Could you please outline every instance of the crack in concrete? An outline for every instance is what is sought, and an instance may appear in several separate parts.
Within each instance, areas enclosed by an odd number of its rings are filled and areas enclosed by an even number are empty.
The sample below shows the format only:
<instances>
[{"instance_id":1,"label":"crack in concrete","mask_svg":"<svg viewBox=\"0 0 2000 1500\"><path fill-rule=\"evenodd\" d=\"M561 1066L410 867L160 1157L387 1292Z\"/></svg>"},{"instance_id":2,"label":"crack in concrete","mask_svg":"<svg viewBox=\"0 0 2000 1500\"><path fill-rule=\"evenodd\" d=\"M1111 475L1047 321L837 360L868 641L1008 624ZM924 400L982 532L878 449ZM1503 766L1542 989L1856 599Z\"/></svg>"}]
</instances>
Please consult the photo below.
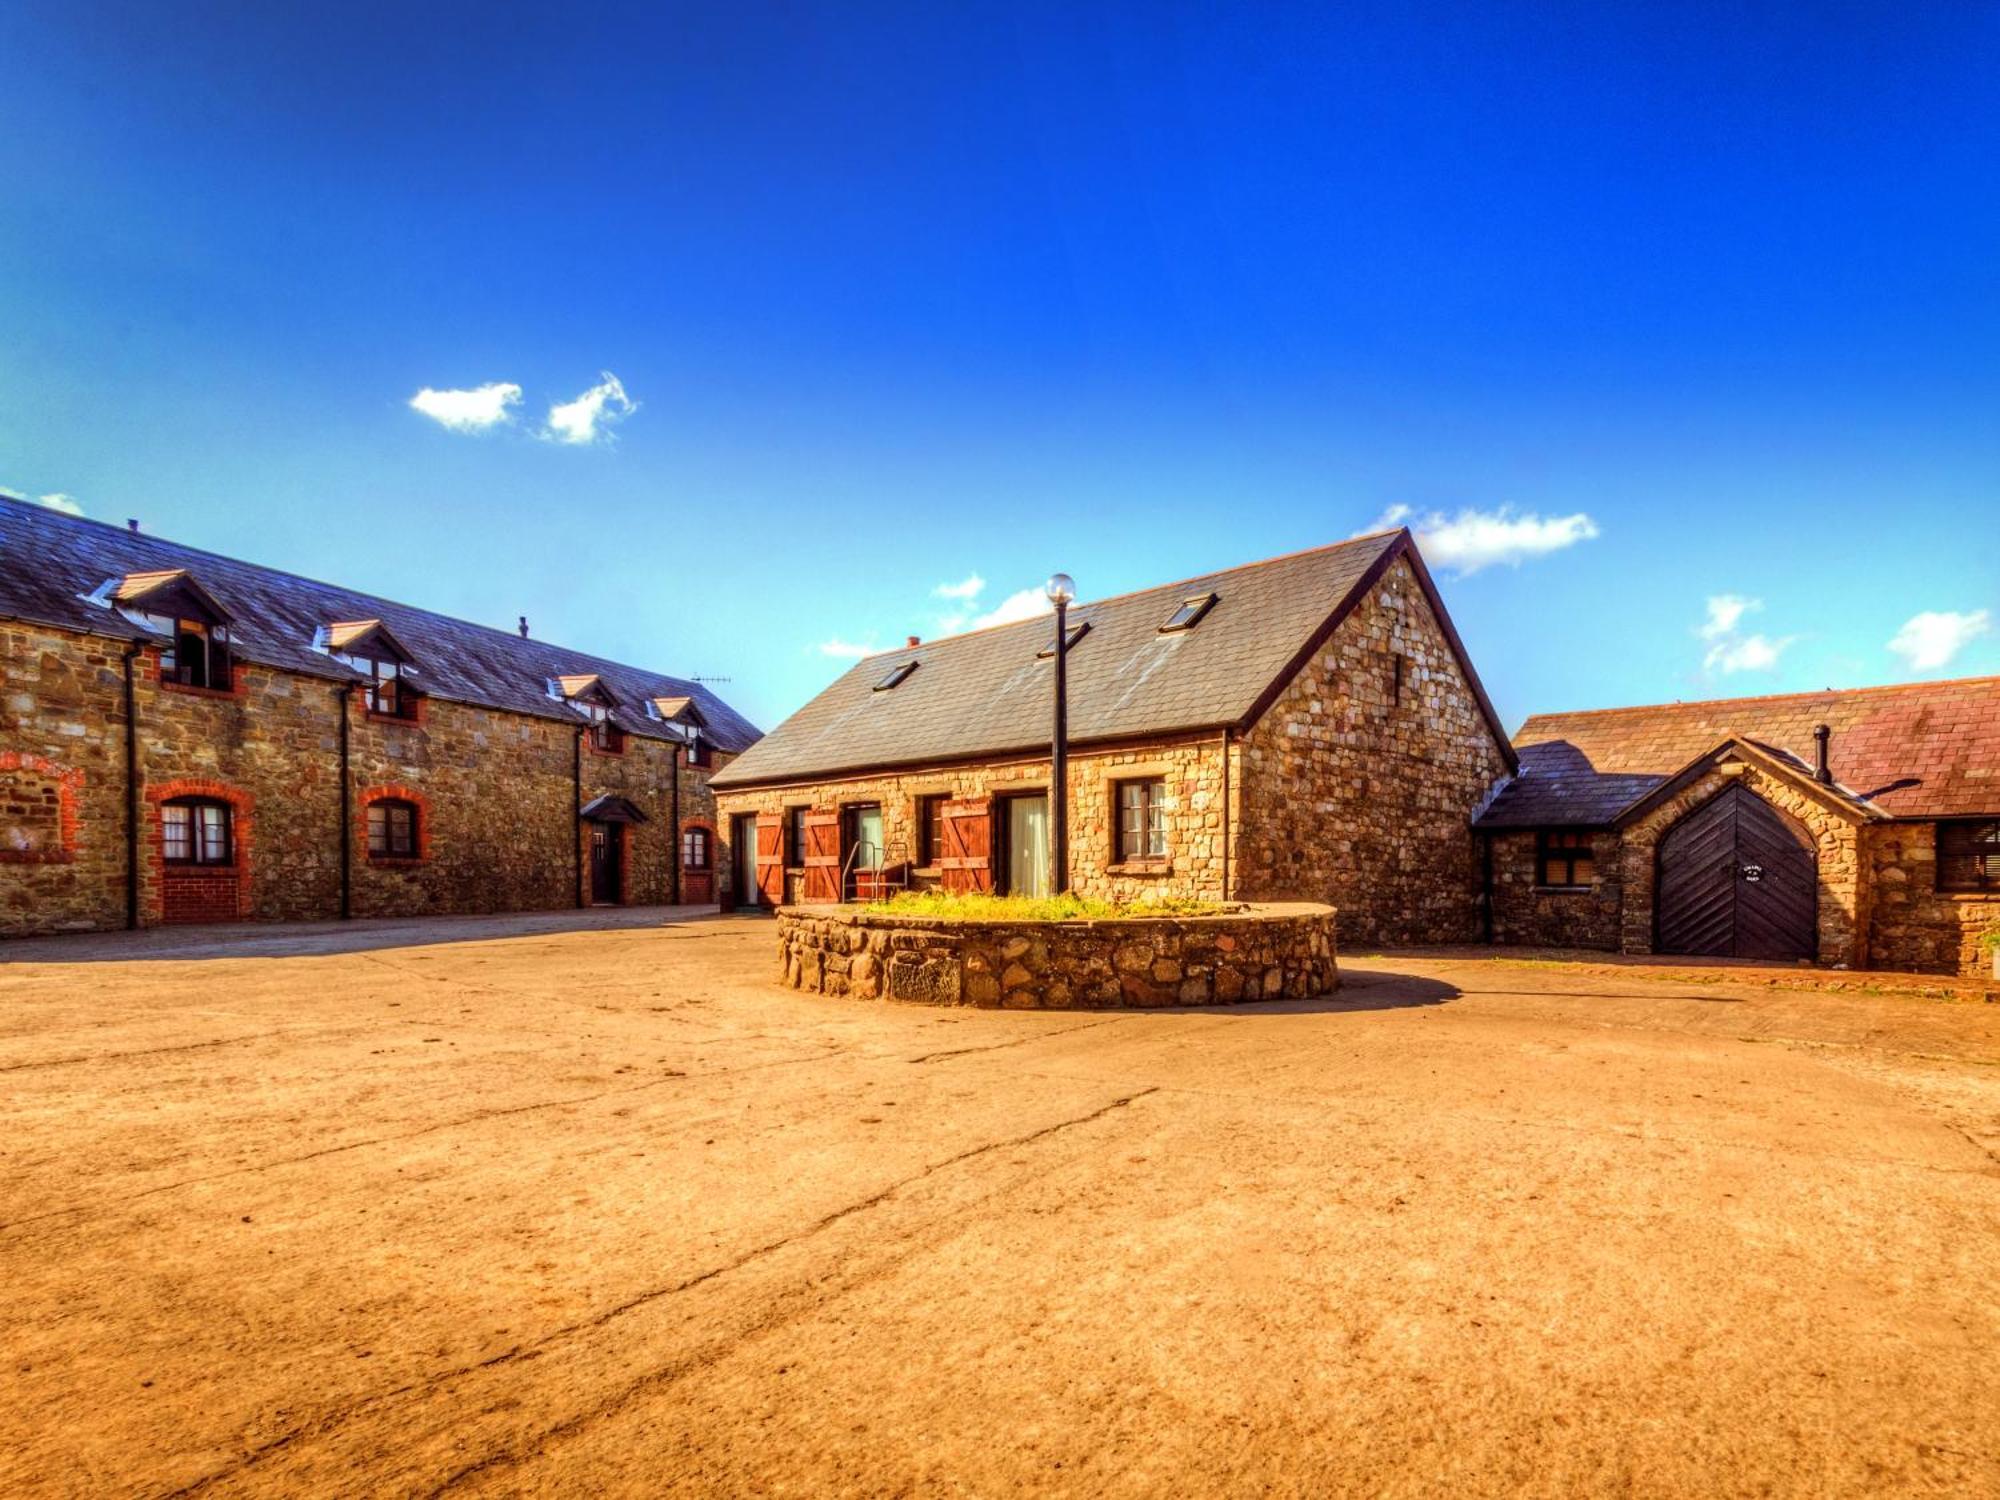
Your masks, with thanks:
<instances>
[{"instance_id":1,"label":"crack in concrete","mask_svg":"<svg viewBox=\"0 0 2000 1500\"><path fill-rule=\"evenodd\" d=\"M531 1344L516 1346L491 1357L369 1396L307 1422L254 1448L234 1462L175 1489L160 1493L155 1500L181 1500L204 1493L303 1439L330 1433L350 1420L408 1395L426 1393L494 1366L536 1358L558 1343L595 1331L636 1310L693 1289L813 1237L841 1221L874 1208L910 1186L967 1161L997 1151L1024 1146L1099 1119L1159 1090L1148 1086L1121 1096L1081 1115L1068 1117L1028 1133L975 1146L933 1163L866 1196L826 1214L806 1226L751 1249L730 1260L668 1286L652 1289L582 1320L553 1330ZM700 1361L682 1361L628 1387L616 1397L560 1422L538 1436L538 1445L604 1418L636 1397L643 1388L671 1378ZM453 1473L428 1492L439 1496L487 1470L520 1464L522 1454L503 1449Z\"/></svg>"},{"instance_id":2,"label":"crack in concrete","mask_svg":"<svg viewBox=\"0 0 2000 1500\"><path fill-rule=\"evenodd\" d=\"M907 1060L913 1065L959 1056L1007 1049L1080 1032L1111 1024L1120 1018L1108 1017L1103 1019L1050 1032L1042 1032L998 1043L932 1052Z\"/></svg>"},{"instance_id":3,"label":"crack in concrete","mask_svg":"<svg viewBox=\"0 0 2000 1500\"><path fill-rule=\"evenodd\" d=\"M0 1073L47 1068L102 1061L111 1061L178 1052L211 1049L274 1037L298 1035L312 1028L281 1028L270 1031L199 1042L100 1054L90 1054L0 1065Z\"/></svg>"}]
</instances>

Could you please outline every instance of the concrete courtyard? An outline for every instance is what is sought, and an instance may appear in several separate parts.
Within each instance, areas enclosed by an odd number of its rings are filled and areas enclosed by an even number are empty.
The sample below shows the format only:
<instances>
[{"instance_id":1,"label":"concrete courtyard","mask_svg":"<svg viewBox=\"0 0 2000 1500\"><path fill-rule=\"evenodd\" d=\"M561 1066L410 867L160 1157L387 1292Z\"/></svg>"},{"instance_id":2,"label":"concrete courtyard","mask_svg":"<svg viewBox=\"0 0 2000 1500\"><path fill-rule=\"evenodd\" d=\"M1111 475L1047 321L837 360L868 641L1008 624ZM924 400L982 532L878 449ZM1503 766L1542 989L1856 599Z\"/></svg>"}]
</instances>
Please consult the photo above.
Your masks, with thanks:
<instances>
[{"instance_id":1,"label":"concrete courtyard","mask_svg":"<svg viewBox=\"0 0 2000 1500\"><path fill-rule=\"evenodd\" d=\"M0 1495L664 1494L1995 1495L2000 1482L2000 1008L1895 994L1825 993L1457 954L1347 958L1347 987L1330 1001L1178 1013L1019 1014L829 1000L776 989L768 921L660 912L42 940L0 950Z\"/></svg>"}]
</instances>

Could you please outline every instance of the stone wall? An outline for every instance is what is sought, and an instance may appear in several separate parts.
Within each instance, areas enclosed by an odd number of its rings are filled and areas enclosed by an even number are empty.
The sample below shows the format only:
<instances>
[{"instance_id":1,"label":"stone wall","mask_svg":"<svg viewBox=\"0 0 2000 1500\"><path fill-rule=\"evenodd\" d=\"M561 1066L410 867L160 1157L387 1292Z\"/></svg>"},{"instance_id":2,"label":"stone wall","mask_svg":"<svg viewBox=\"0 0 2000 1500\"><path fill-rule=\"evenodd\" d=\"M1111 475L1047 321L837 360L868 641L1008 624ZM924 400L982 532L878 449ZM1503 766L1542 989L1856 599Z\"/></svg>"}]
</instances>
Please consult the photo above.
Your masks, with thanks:
<instances>
[{"instance_id":1,"label":"stone wall","mask_svg":"<svg viewBox=\"0 0 2000 1500\"><path fill-rule=\"evenodd\" d=\"M1223 893L1222 757L1219 736L1110 751L1074 750L1069 760L1070 856L1073 889L1085 897L1135 901L1149 895L1218 899ZM863 776L803 786L724 791L717 796L721 839L733 841L735 813L781 816L793 806L832 810L859 803L878 803L883 810L885 851L906 850L915 861L921 848L917 825L919 799L937 794L960 798L1048 791L1050 779L1049 759L1044 755L926 772ZM1119 780L1161 776L1169 789L1166 860L1121 865L1114 849L1114 786ZM788 901L802 896L803 870L788 869ZM937 871L918 864L913 885L935 884Z\"/></svg>"},{"instance_id":2,"label":"stone wall","mask_svg":"<svg viewBox=\"0 0 2000 1500\"><path fill-rule=\"evenodd\" d=\"M1481 935L1481 873L1470 818L1506 773L1505 757L1408 562L1399 559L1248 732L1239 748L1236 879L1232 894L1243 898L1324 900L1340 909L1344 939L1350 944L1474 941Z\"/></svg>"},{"instance_id":3,"label":"stone wall","mask_svg":"<svg viewBox=\"0 0 2000 1500\"><path fill-rule=\"evenodd\" d=\"M342 698L348 715L351 910L357 917L573 907L585 850L575 818L577 728L565 722L427 698L415 723L369 715L356 688L242 661L227 692L160 682L156 653L147 648L133 661L139 780L141 921L160 921L170 878L206 918L325 919L339 915ZM111 928L126 922L126 808L122 643L11 623L0 626L0 811L18 800L22 814L0 821L0 866L0 935ZM628 828L624 901L637 904L668 901L677 849L671 822L677 747L632 734L620 755L581 750L581 802L613 792L639 805L650 821ZM159 808L170 797L215 796L234 808L236 859L225 872L169 869L163 860ZM379 796L402 796L421 808L420 851L416 858L370 859L366 805ZM679 768L682 824L713 822L715 807L707 776L729 758L718 753L715 768ZM59 800L55 843L42 807L51 787Z\"/></svg>"},{"instance_id":4,"label":"stone wall","mask_svg":"<svg viewBox=\"0 0 2000 1500\"><path fill-rule=\"evenodd\" d=\"M1876 825L1864 830L1871 895L1869 942L1870 963L1877 968L1980 977L1990 972L1991 958L1981 945L1982 934L2000 929L2000 895L1941 892L1936 889L1936 824L1911 822Z\"/></svg>"},{"instance_id":5,"label":"stone wall","mask_svg":"<svg viewBox=\"0 0 2000 1500\"><path fill-rule=\"evenodd\" d=\"M781 909L778 921L781 977L790 987L833 995L1014 1008L1149 1007L1313 998L1338 987L1334 911L1322 906L1297 904L1246 909L1217 916L1069 922L969 922L823 906Z\"/></svg>"},{"instance_id":6,"label":"stone wall","mask_svg":"<svg viewBox=\"0 0 2000 1500\"><path fill-rule=\"evenodd\" d=\"M1536 835L1532 830L1491 834L1493 937L1496 943L1618 951L1622 932L1622 886L1620 840L1615 831L1601 830L1589 834L1590 851L1595 858L1595 878L1589 889L1548 889L1537 885Z\"/></svg>"}]
</instances>

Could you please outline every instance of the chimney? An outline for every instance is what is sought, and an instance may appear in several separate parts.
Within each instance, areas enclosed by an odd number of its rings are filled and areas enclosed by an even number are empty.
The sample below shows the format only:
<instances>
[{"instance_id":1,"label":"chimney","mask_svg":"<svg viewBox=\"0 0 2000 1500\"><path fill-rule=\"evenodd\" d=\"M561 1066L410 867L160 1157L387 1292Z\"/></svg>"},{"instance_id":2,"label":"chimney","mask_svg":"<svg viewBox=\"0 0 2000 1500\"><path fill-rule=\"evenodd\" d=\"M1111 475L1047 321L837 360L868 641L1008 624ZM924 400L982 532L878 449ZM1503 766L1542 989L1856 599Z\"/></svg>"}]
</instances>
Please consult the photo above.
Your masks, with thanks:
<instances>
[{"instance_id":1,"label":"chimney","mask_svg":"<svg viewBox=\"0 0 2000 1500\"><path fill-rule=\"evenodd\" d=\"M525 639L529 638L529 623L526 615L519 616L518 632L521 638Z\"/></svg>"},{"instance_id":2,"label":"chimney","mask_svg":"<svg viewBox=\"0 0 2000 1500\"><path fill-rule=\"evenodd\" d=\"M128 530L136 535L140 530L140 524L137 518L128 518Z\"/></svg>"},{"instance_id":3,"label":"chimney","mask_svg":"<svg viewBox=\"0 0 2000 1500\"><path fill-rule=\"evenodd\" d=\"M906 647L911 648L915 648L921 644L921 638L913 634L907 637L906 643Z\"/></svg>"},{"instance_id":4,"label":"chimney","mask_svg":"<svg viewBox=\"0 0 2000 1500\"><path fill-rule=\"evenodd\" d=\"M1829 758L1830 726L1821 722L1813 731L1816 748L1815 765L1815 778L1820 784L1832 785L1834 779L1830 769Z\"/></svg>"}]
</instances>

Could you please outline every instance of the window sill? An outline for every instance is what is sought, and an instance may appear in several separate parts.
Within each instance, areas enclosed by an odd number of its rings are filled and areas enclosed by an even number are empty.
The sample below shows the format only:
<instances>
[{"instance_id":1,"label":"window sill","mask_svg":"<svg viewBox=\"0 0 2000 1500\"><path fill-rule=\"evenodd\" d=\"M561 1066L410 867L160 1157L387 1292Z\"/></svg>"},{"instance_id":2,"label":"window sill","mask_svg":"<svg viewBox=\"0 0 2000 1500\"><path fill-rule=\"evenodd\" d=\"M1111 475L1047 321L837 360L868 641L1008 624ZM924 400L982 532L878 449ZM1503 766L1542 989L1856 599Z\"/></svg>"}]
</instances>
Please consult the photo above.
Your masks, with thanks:
<instances>
[{"instance_id":1,"label":"window sill","mask_svg":"<svg viewBox=\"0 0 2000 1500\"><path fill-rule=\"evenodd\" d=\"M1945 889L1934 892L1937 896L1946 901L1977 904L1984 903L2000 902L2000 891L1980 891Z\"/></svg>"},{"instance_id":2,"label":"window sill","mask_svg":"<svg viewBox=\"0 0 2000 1500\"><path fill-rule=\"evenodd\" d=\"M417 727L421 720L414 714L389 713L371 709L364 710L364 716L367 721L401 725L409 727Z\"/></svg>"},{"instance_id":3,"label":"window sill","mask_svg":"<svg viewBox=\"0 0 2000 1500\"><path fill-rule=\"evenodd\" d=\"M1531 888L1537 894L1566 895L1586 895L1593 894L1596 888L1594 885L1576 885L1564 886L1536 885Z\"/></svg>"},{"instance_id":4,"label":"window sill","mask_svg":"<svg viewBox=\"0 0 2000 1500\"><path fill-rule=\"evenodd\" d=\"M172 679L162 678L158 686L163 690L198 697L216 699L232 699L240 696L237 687L216 688L183 683Z\"/></svg>"},{"instance_id":5,"label":"window sill","mask_svg":"<svg viewBox=\"0 0 2000 1500\"><path fill-rule=\"evenodd\" d=\"M409 869L420 868L427 864L427 859L422 856L398 856L370 854L367 858L367 865L372 868L395 869Z\"/></svg>"},{"instance_id":6,"label":"window sill","mask_svg":"<svg viewBox=\"0 0 2000 1500\"><path fill-rule=\"evenodd\" d=\"M164 866L165 874L170 878L222 876L231 876L238 873L238 865L205 864L166 862Z\"/></svg>"},{"instance_id":7,"label":"window sill","mask_svg":"<svg viewBox=\"0 0 2000 1500\"><path fill-rule=\"evenodd\" d=\"M1173 860L1163 857L1117 862L1108 865L1106 873L1114 876L1137 877L1158 877L1171 875L1174 871Z\"/></svg>"}]
</instances>

